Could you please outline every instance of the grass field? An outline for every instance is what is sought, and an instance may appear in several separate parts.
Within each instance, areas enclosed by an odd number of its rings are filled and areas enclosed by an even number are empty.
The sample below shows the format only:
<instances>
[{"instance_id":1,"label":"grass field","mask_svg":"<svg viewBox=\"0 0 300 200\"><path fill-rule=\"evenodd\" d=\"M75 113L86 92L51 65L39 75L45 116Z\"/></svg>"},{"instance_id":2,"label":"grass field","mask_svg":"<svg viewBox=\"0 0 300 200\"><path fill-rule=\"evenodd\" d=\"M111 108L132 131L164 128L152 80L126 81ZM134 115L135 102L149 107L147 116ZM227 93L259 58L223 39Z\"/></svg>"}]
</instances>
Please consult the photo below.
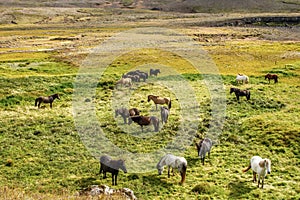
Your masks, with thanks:
<instances>
[{"instance_id":1,"label":"grass field","mask_svg":"<svg viewBox=\"0 0 300 200\"><path fill-rule=\"evenodd\" d=\"M100 152L90 152L77 130L73 105L74 83L84 60L88 58L90 50L115 34L133 27L163 26L177 20L178 27L168 26L176 31L191 37L206 51L218 68L226 94L226 112L221 134L204 166L200 163L193 141L198 141L205 136L213 124L212 119L211 95L205 81L205 76L197 71L191 64L178 55L159 49L142 49L119 56L108 66L98 83L93 98L83 102L83 108L90 101L96 105L96 116L105 135L116 145L133 153L148 153L164 146L182 130L188 130L193 138L190 145L182 152L188 163L187 178L184 185L179 185L180 177L178 173L173 177L167 178L166 172L159 177L156 171L120 173L118 188L126 187L132 189L139 199L299 199L300 186L299 154L300 106L299 93L300 59L298 38L293 36L300 32L297 26L293 29L262 27L210 27L184 26L184 22L204 20L202 15L187 16L184 20L178 18L179 14L162 13L156 19L151 11L138 11L132 16L128 10L118 15L121 18L113 23L106 13L115 11L87 10L94 15L96 24L90 23L86 24L72 22L62 23L67 19L51 13L52 19L39 27L31 22L33 14L26 15L18 25L7 24L0 28L1 37L0 60L0 199L89 199L89 197L79 196L79 192L90 185L101 184L111 185L111 176L104 180L99 174L99 160L93 156ZM114 118L114 98L125 98L131 92L128 101L129 107L139 107L144 115L152 114L159 116L152 103L148 103L146 97L150 93L169 96L173 99L170 120L157 134L152 133L153 126L145 128L145 132L141 133L140 127L135 124L123 126L121 118ZM181 107L181 103L173 91L156 81L172 80L169 68L177 71L183 83L190 85L194 91L199 110L196 128L193 119L183 126L183 112L190 112L190 107ZM256 184L252 182L252 173L241 173L253 155L270 158L272 162L272 173L266 177L264 189L258 189ZM162 72L158 77L150 77L146 83L139 83L130 88L115 89L115 83L126 71L134 69L148 70L152 66L160 67ZM33 106L37 96L59 93L62 98L53 102L53 110L45 103L40 110ZM232 86L249 89L252 95L248 102L243 97L239 104L229 90ZM245 85L236 85L235 77L238 72L249 75L250 83ZM279 74L279 84L269 83L263 77L267 72ZM84 12L79 12L78 17L71 8L67 13L78 20ZM148 160L144 165L156 164L159 160ZM98 22L99 18L107 20L107 24ZM131 161L126 160L129 170ZM41 16L37 21L45 18Z\"/></svg>"}]
</instances>

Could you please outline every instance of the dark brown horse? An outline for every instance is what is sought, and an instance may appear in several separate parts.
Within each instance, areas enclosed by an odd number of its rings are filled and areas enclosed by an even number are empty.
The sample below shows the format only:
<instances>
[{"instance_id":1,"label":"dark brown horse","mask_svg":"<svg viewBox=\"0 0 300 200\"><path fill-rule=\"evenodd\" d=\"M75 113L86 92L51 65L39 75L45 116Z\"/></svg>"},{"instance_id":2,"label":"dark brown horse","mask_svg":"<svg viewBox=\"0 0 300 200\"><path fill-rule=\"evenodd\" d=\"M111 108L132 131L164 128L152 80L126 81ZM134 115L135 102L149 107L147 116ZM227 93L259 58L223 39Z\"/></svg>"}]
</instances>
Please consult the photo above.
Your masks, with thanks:
<instances>
[{"instance_id":1,"label":"dark brown horse","mask_svg":"<svg viewBox=\"0 0 300 200\"><path fill-rule=\"evenodd\" d=\"M106 178L106 172L110 172L112 175L112 185L117 185L117 178L119 171L119 169L122 169L126 174L127 172L127 170L125 165L125 161L121 159L117 160L112 160L109 156L105 155L100 157L100 169L99 174L103 173L103 178Z\"/></svg>"},{"instance_id":2,"label":"dark brown horse","mask_svg":"<svg viewBox=\"0 0 300 200\"><path fill-rule=\"evenodd\" d=\"M265 75L265 81L267 78L270 84L270 80L273 79L274 81L274 83L278 83L278 75L274 74L267 73L269 74Z\"/></svg>"},{"instance_id":3,"label":"dark brown horse","mask_svg":"<svg viewBox=\"0 0 300 200\"><path fill-rule=\"evenodd\" d=\"M47 97L41 96L37 98L36 98L35 102L35 106L39 106L37 107L40 108L41 103L50 103L50 108L52 108L52 104L55 99L60 99L59 95L58 94L54 94Z\"/></svg>"},{"instance_id":4,"label":"dark brown horse","mask_svg":"<svg viewBox=\"0 0 300 200\"><path fill-rule=\"evenodd\" d=\"M131 119L128 124L131 124L132 122L132 121L140 125L143 133L143 126L147 126L151 124L153 124L154 128L154 131L157 132L159 131L159 119L157 117L153 116L149 117L148 116L144 116L136 115L138 116L134 116L130 117Z\"/></svg>"},{"instance_id":5,"label":"dark brown horse","mask_svg":"<svg viewBox=\"0 0 300 200\"><path fill-rule=\"evenodd\" d=\"M248 101L250 98L250 91L248 90L241 90L237 88L230 88L230 94L234 92L238 101L239 101L239 97L241 96L245 96L247 99Z\"/></svg>"},{"instance_id":6,"label":"dark brown horse","mask_svg":"<svg viewBox=\"0 0 300 200\"><path fill-rule=\"evenodd\" d=\"M155 104L156 106L156 111L157 109L157 104L162 104L160 105L166 104L168 105L168 109L172 108L171 107L171 99L169 98L161 97L153 95L148 95L148 101L149 103L151 99Z\"/></svg>"}]
</instances>

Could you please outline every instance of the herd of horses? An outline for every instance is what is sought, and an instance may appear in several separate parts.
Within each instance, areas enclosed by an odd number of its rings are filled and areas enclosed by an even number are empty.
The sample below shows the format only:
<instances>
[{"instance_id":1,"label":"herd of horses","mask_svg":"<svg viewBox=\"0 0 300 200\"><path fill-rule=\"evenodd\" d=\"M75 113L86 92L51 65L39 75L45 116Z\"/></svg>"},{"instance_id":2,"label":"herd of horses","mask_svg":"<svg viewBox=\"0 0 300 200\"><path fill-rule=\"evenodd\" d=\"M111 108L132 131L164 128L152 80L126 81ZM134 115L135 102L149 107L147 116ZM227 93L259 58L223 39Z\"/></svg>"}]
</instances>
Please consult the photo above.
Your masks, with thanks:
<instances>
[{"instance_id":1,"label":"herd of horses","mask_svg":"<svg viewBox=\"0 0 300 200\"><path fill-rule=\"evenodd\" d=\"M245 96L247 100L250 100L250 96L251 94L249 90L244 90L237 88L232 88L234 87L230 88L230 94L235 93L237 101L239 101L240 97L239 99L240 96ZM238 84L243 83L241 84L245 84L249 83L249 77L245 75L241 74L238 74L236 78L236 83ZM265 80L268 79L270 85L270 81L273 80L274 80L274 83L278 83L278 75L274 74L271 74L269 73L265 75Z\"/></svg>"},{"instance_id":2,"label":"herd of horses","mask_svg":"<svg viewBox=\"0 0 300 200\"><path fill-rule=\"evenodd\" d=\"M143 127L152 124L155 132L159 132L159 126L160 120L155 116L146 116L140 115L139 109L135 108L119 108L115 110L115 117L121 116L123 118L124 124L132 124L133 121L140 126L143 133ZM174 170L176 170L180 173L181 179L180 183L183 184L185 181L186 173L188 164L186 158L177 156L171 154L167 154L159 160L156 166L159 175L161 175L166 165L168 168L168 177L170 177L171 168L174 176ZM124 160L120 159L118 160L114 160L107 155L100 156L100 167L99 174L103 173L103 178L106 178L106 173L108 172L112 174L112 185L117 185L117 177L120 169L126 173L127 171ZM263 159L259 156L255 156L250 159L250 163L247 169L243 170L243 172L247 172L250 168L253 172L253 181L257 182L256 175L258 175L258 188L261 180L261 188L263 188L265 176L271 173L271 161L268 159ZM167 107L163 106L160 107L161 123L167 123L171 107L171 99L168 97L163 97L157 96L150 94L152 95L148 95L148 102L153 101L157 109L157 105L167 105ZM121 79L116 84L116 89L119 84L123 86L132 86L132 82L138 82L142 79L144 82L148 77L147 73L136 70L123 75ZM210 155L213 144L212 140L209 138L205 138L196 144L198 156L204 166L206 154ZM55 99L60 99L59 94L54 94L47 97L41 96L35 99L35 106L40 107L41 103L49 103L52 109L52 104ZM245 96L248 101L250 98L250 91L232 87L230 90L230 94L234 92L238 101L240 96ZM241 83L245 84L249 83L249 77L239 73L236 78L237 85ZM275 74L268 74L264 76L269 82L274 79L274 83L278 83L278 76ZM150 76L156 76L160 73L160 69L150 69Z\"/></svg>"}]
</instances>

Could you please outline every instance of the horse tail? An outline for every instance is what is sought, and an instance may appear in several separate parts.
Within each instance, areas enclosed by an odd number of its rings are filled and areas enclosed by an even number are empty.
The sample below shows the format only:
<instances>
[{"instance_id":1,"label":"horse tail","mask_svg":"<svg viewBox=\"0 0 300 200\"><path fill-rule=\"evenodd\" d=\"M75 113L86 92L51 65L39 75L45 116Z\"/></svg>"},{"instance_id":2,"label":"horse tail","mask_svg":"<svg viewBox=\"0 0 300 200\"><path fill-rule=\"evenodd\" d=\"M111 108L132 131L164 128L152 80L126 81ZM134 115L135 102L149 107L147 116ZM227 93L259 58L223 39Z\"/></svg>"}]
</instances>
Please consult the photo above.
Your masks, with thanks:
<instances>
[{"instance_id":1,"label":"horse tail","mask_svg":"<svg viewBox=\"0 0 300 200\"><path fill-rule=\"evenodd\" d=\"M181 174L181 183L182 185L185 181L186 175L187 165L184 163L182 167L182 171L180 172Z\"/></svg>"},{"instance_id":2,"label":"horse tail","mask_svg":"<svg viewBox=\"0 0 300 200\"><path fill-rule=\"evenodd\" d=\"M169 100L168 109L171 109L171 99Z\"/></svg>"},{"instance_id":3,"label":"horse tail","mask_svg":"<svg viewBox=\"0 0 300 200\"><path fill-rule=\"evenodd\" d=\"M251 167L251 165L249 165L246 169L242 170L244 173L248 171Z\"/></svg>"}]
</instances>

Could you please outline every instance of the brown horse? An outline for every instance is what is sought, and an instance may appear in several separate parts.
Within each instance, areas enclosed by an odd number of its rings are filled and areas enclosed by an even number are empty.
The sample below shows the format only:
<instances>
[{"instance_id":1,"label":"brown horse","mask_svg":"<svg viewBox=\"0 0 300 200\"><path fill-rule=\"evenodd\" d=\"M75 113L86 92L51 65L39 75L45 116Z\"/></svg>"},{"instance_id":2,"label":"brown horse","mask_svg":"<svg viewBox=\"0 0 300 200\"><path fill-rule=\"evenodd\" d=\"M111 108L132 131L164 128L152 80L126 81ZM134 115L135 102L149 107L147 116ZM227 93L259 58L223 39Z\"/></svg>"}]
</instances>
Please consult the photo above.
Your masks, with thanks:
<instances>
[{"instance_id":1,"label":"brown horse","mask_svg":"<svg viewBox=\"0 0 300 200\"><path fill-rule=\"evenodd\" d=\"M274 83L278 83L278 75L274 74L267 73L269 74L265 75L265 81L267 78L270 84L270 80L273 79L274 81Z\"/></svg>"},{"instance_id":2,"label":"brown horse","mask_svg":"<svg viewBox=\"0 0 300 200\"><path fill-rule=\"evenodd\" d=\"M146 116L142 116L138 115L136 116L132 116L130 117L131 119L128 124L131 124L132 122L132 121L140 125L143 133L143 126L147 126L151 124L153 124L154 128L154 131L157 132L159 131L159 119L157 117L153 116L150 117Z\"/></svg>"},{"instance_id":3,"label":"brown horse","mask_svg":"<svg viewBox=\"0 0 300 200\"><path fill-rule=\"evenodd\" d=\"M148 101L149 103L151 99L155 104L156 106L156 111L157 109L157 104L162 104L160 105L166 104L168 105L168 109L172 108L171 107L171 99L169 98L161 97L153 95L148 95Z\"/></svg>"},{"instance_id":4,"label":"brown horse","mask_svg":"<svg viewBox=\"0 0 300 200\"><path fill-rule=\"evenodd\" d=\"M251 99L250 98L250 91L248 90L241 90L237 88L230 88L230 94L234 92L238 101L239 101L239 97L242 96L246 96L247 100Z\"/></svg>"},{"instance_id":5,"label":"brown horse","mask_svg":"<svg viewBox=\"0 0 300 200\"><path fill-rule=\"evenodd\" d=\"M58 94L55 94L51 95L47 97L41 96L37 98L36 98L35 102L35 106L39 106L37 107L40 108L41 103L50 103L50 108L52 108L52 104L53 102L56 98L59 99L60 99L59 95Z\"/></svg>"}]
</instances>

